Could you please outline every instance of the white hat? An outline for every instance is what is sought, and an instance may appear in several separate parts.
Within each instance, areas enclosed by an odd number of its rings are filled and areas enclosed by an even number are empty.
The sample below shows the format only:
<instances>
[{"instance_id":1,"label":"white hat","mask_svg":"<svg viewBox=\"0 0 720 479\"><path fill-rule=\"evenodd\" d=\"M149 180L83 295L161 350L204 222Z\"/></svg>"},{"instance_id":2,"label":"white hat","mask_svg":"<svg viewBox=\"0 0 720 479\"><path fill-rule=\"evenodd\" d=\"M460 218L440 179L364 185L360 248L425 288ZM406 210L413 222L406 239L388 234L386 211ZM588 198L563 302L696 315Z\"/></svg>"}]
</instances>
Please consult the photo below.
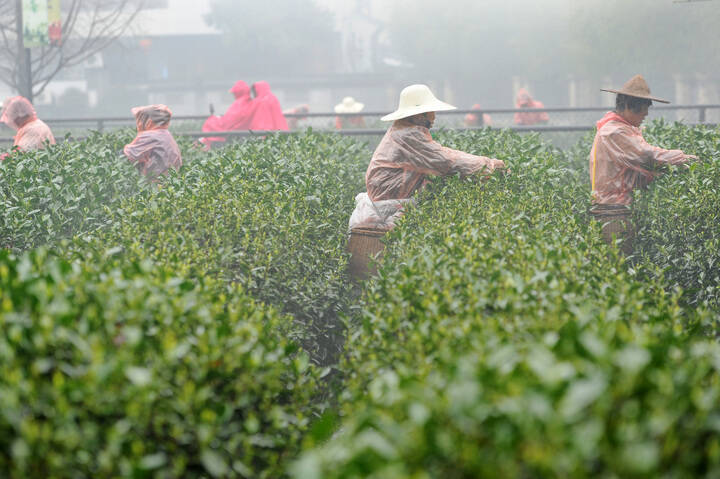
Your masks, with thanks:
<instances>
[{"instance_id":1,"label":"white hat","mask_svg":"<svg viewBox=\"0 0 720 479\"><path fill-rule=\"evenodd\" d=\"M453 110L457 108L437 99L426 85L418 84L406 87L402 91L400 97L398 110L381 118L382 121L392 121L428 112Z\"/></svg>"},{"instance_id":2,"label":"white hat","mask_svg":"<svg viewBox=\"0 0 720 479\"><path fill-rule=\"evenodd\" d=\"M353 98L348 96L343 99L341 103L337 104L334 108L335 113L357 113L363 110L365 104L358 102Z\"/></svg>"}]
</instances>

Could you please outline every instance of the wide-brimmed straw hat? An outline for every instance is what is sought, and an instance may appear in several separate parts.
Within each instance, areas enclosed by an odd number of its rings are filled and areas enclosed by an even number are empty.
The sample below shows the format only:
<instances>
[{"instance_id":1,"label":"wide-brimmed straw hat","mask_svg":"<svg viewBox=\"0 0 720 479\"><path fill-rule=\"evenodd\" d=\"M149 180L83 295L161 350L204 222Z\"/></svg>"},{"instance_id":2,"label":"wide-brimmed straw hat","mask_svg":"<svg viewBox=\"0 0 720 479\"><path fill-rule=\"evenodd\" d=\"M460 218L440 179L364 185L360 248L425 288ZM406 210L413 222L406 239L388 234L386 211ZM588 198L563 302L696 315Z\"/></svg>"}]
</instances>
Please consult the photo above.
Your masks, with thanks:
<instances>
[{"instance_id":1,"label":"wide-brimmed straw hat","mask_svg":"<svg viewBox=\"0 0 720 479\"><path fill-rule=\"evenodd\" d=\"M343 99L341 103L337 104L334 108L335 113L357 113L363 110L364 104L356 101L353 97L348 96Z\"/></svg>"},{"instance_id":2,"label":"wide-brimmed straw hat","mask_svg":"<svg viewBox=\"0 0 720 479\"><path fill-rule=\"evenodd\" d=\"M398 110L381 118L382 121L393 121L428 112L455 110L456 107L437 99L430 90L428 86L422 84L410 85L401 91Z\"/></svg>"},{"instance_id":3,"label":"wide-brimmed straw hat","mask_svg":"<svg viewBox=\"0 0 720 479\"><path fill-rule=\"evenodd\" d=\"M669 101L651 96L649 87L643 76L638 74L633 77L627 82L623 86L620 90L608 89L600 89L603 91L635 97L655 101L662 103L670 103Z\"/></svg>"}]
</instances>

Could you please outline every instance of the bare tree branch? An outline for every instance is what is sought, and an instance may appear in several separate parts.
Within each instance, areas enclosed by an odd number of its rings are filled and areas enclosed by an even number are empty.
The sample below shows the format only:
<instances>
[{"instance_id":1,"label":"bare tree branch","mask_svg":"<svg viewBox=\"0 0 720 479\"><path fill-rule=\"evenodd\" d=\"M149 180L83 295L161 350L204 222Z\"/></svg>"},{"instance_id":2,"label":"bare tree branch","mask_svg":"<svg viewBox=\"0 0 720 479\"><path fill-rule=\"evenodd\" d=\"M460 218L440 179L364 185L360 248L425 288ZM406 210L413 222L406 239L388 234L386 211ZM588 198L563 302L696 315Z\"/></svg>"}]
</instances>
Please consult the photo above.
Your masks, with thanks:
<instances>
[{"instance_id":1,"label":"bare tree branch","mask_svg":"<svg viewBox=\"0 0 720 479\"><path fill-rule=\"evenodd\" d=\"M33 95L40 95L48 85L63 69L78 65L113 43L128 30L145 4L145 0L65 0L62 5L62 43L58 46L45 46L33 49L31 63ZM16 90L20 90L18 70L20 55L25 53L17 51L17 35L15 3L13 0L0 0L0 57L3 61L0 67L0 81Z\"/></svg>"}]
</instances>

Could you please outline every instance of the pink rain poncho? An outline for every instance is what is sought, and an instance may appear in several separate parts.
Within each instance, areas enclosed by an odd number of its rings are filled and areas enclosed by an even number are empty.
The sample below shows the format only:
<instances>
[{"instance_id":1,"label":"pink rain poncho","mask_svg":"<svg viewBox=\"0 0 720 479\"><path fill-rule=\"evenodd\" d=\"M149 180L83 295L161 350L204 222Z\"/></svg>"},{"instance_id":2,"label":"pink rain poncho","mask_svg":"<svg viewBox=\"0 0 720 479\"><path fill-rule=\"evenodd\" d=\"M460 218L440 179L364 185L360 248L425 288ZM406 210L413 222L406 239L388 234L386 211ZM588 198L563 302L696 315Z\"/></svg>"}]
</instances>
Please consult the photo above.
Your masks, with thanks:
<instances>
[{"instance_id":1,"label":"pink rain poncho","mask_svg":"<svg viewBox=\"0 0 720 479\"><path fill-rule=\"evenodd\" d=\"M168 130L172 113L166 105L149 105L147 106L133 108L132 112L136 119L138 133L134 141L124 147L124 153L143 175L153 180L167 173L170 167L178 171L182 164L181 153L172 135Z\"/></svg>"},{"instance_id":2,"label":"pink rain poncho","mask_svg":"<svg viewBox=\"0 0 720 479\"><path fill-rule=\"evenodd\" d=\"M541 123L547 123L549 120L549 115L545 112L519 112L514 115L515 124L520 125L531 125ZM539 101L533 100L529 93L525 89L521 89L517 92L516 99L516 108L521 109L537 108L538 109L544 108L544 104Z\"/></svg>"},{"instance_id":3,"label":"pink rain poncho","mask_svg":"<svg viewBox=\"0 0 720 479\"><path fill-rule=\"evenodd\" d=\"M256 95L253 101L253 114L250 129L256 131L273 131L278 130L287 131L289 130L287 122L283 114L279 101L271 91L268 83L264 81L254 83L253 87Z\"/></svg>"},{"instance_id":4,"label":"pink rain poncho","mask_svg":"<svg viewBox=\"0 0 720 479\"><path fill-rule=\"evenodd\" d=\"M500 160L474 155L442 146L433 140L428 128L414 124L407 119L402 119L394 122L375 151L366 174L367 193L361 193L356 198L356 208L350 220L350 229L363 228L382 230L389 230L393 228L396 220L402 213L403 206L410 202L413 194L427 184L429 176L446 176L456 174L466 176L481 172L488 175L495 169L503 169L505 164Z\"/></svg>"},{"instance_id":5,"label":"pink rain poncho","mask_svg":"<svg viewBox=\"0 0 720 479\"><path fill-rule=\"evenodd\" d=\"M204 132L242 130L250 129L253 113L252 99L250 95L250 87L243 81L238 81L229 91L235 96L235 100L223 116L212 116L207 119L202 128L203 133ZM200 141L208 147L213 143L218 143L225 142L226 139L222 137L207 137Z\"/></svg>"},{"instance_id":6,"label":"pink rain poncho","mask_svg":"<svg viewBox=\"0 0 720 479\"><path fill-rule=\"evenodd\" d=\"M488 126L492 125L492 120L490 114L482 114L482 116L476 113L467 113L464 118L464 124L469 127ZM471 109L479 112L482 111L482 106L479 104L474 104ZM480 121L482 118L482 122Z\"/></svg>"},{"instance_id":7,"label":"pink rain poncho","mask_svg":"<svg viewBox=\"0 0 720 479\"><path fill-rule=\"evenodd\" d=\"M685 164L690 157L679 150L667 150L650 145L645 141L639 128L632 125L615 112L608 112L597 124L597 131L589 159L592 193L592 201L594 205L630 205L632 201L632 191L637 188L643 188L661 174L653 170L656 166Z\"/></svg>"},{"instance_id":8,"label":"pink rain poncho","mask_svg":"<svg viewBox=\"0 0 720 479\"><path fill-rule=\"evenodd\" d=\"M5 102L0 120L17 131L14 140L14 147L22 151L26 151L45 148L45 141L55 145L55 140L50 129L45 123L38 119L35 111L31 103L24 97L18 96L10 98ZM3 159L8 155L4 155Z\"/></svg>"}]
</instances>

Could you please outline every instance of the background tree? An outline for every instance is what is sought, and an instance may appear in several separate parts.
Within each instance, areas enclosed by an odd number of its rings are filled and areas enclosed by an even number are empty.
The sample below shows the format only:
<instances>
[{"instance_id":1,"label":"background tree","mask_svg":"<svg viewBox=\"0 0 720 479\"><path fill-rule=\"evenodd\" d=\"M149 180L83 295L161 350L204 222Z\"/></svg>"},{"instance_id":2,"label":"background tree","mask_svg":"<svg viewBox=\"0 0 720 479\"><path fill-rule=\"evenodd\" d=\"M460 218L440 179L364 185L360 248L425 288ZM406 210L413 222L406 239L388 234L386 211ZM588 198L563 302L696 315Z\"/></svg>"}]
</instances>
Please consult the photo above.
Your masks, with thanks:
<instances>
[{"instance_id":1,"label":"background tree","mask_svg":"<svg viewBox=\"0 0 720 479\"><path fill-rule=\"evenodd\" d=\"M80 64L112 43L131 26L137 14L143 7L145 0L63 0L61 13L62 23L62 42L57 45L47 45L26 50L22 42L22 35L18 36L21 29L21 0L0 0L0 80L32 101L34 97L42 93L53 78L63 69Z\"/></svg>"},{"instance_id":2,"label":"background tree","mask_svg":"<svg viewBox=\"0 0 720 479\"><path fill-rule=\"evenodd\" d=\"M720 62L720 34L717 27L720 22L720 1L697 1L680 3L669 0L634 0L630 2L622 0L584 0L580 4L573 2L570 15L571 37L569 52L573 64L581 65L584 70L594 75L608 74L619 74L628 77L637 72L643 72L647 75L663 75L688 72L710 74L717 72L717 66Z\"/></svg>"},{"instance_id":3,"label":"background tree","mask_svg":"<svg viewBox=\"0 0 720 479\"><path fill-rule=\"evenodd\" d=\"M717 26L720 22L720 0L683 4L668 0L544 0L540 2L536 0L456 0L439 4L434 0L397 0L387 28L392 43L405 60L417 66L416 75L421 79L446 78L461 95L457 102L468 105L480 100L486 106L511 106L514 78L530 82L538 97L548 104L561 104L567 101L567 85L570 77L586 79L588 90L595 91L609 78L616 84L641 71L657 92L672 91L673 75L706 75L720 78L720 40Z\"/></svg>"},{"instance_id":4,"label":"background tree","mask_svg":"<svg viewBox=\"0 0 720 479\"><path fill-rule=\"evenodd\" d=\"M328 70L336 60L339 49L339 38L334 30L332 14L319 6L312 0L214 0L211 4L211 12L207 17L208 23L224 33L234 55L229 60L245 74L314 73Z\"/></svg>"}]
</instances>

